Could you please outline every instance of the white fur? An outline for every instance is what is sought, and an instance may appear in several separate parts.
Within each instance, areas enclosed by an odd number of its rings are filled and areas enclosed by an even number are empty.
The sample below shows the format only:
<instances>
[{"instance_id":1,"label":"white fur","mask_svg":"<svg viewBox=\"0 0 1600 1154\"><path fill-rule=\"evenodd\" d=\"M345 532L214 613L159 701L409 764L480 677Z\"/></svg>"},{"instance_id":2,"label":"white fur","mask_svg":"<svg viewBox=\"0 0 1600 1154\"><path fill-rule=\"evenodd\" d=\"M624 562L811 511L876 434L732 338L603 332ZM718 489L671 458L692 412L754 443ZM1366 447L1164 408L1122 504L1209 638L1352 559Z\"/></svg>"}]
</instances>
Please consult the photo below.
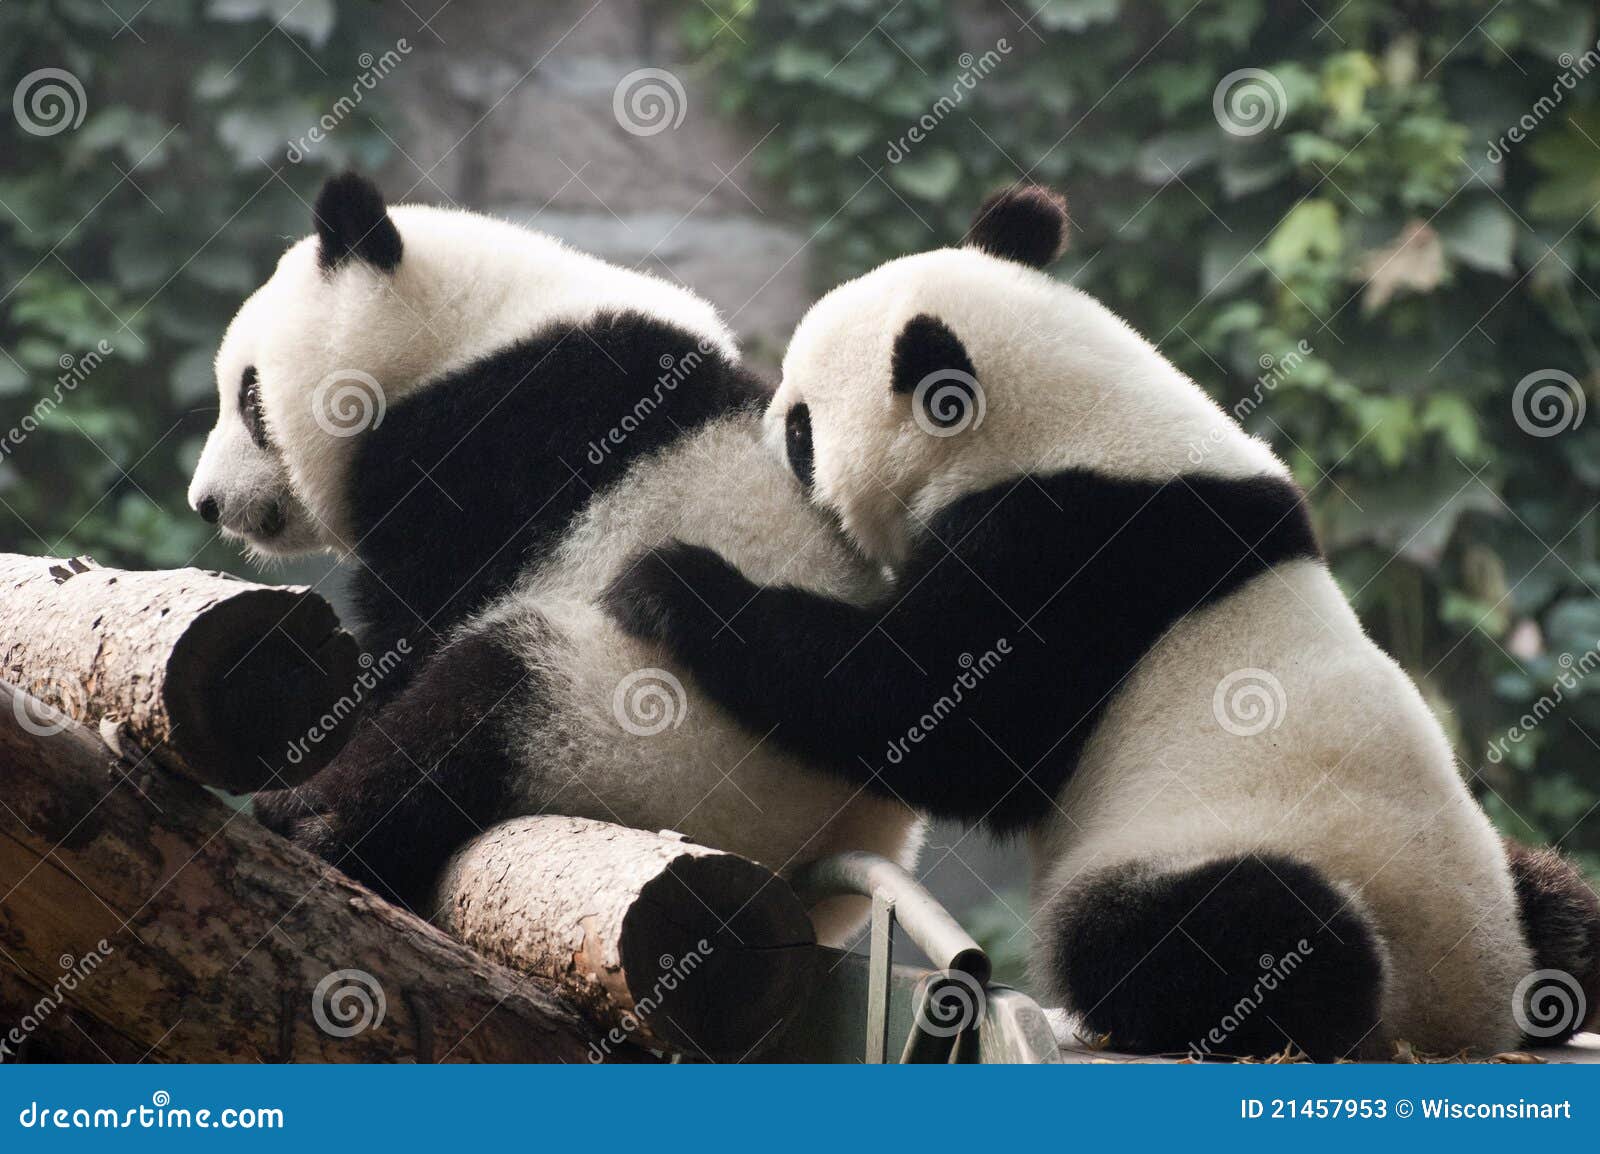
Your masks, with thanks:
<instances>
[{"instance_id":1,"label":"white fur","mask_svg":"<svg viewBox=\"0 0 1600 1154\"><path fill-rule=\"evenodd\" d=\"M814 431L815 497L840 513L844 526L875 558L891 563L902 560L919 523L949 501L1028 471L1048 472L1082 465L1124 478L1165 480L1180 473L1230 477L1287 473L1264 442L1246 436L1196 384L1183 376L1144 339L1093 298L1032 269L962 249L945 249L900 258L833 290L808 310L791 341L769 419L779 432L788 407L802 399L810 408ZM908 417L910 400L889 390L892 343L907 321L922 312L937 317L956 333L978 367L985 407L982 422L954 437L932 437ZM1220 439L1197 468L1190 462L1191 442L1216 431Z\"/></svg>"},{"instance_id":2,"label":"white fur","mask_svg":"<svg viewBox=\"0 0 1600 1154\"><path fill-rule=\"evenodd\" d=\"M1368 1041L1370 1051L1386 1055L1389 1040L1403 1038L1432 1053L1513 1048L1519 1036L1512 1015L1514 986L1533 967L1499 840L1459 776L1445 736L1409 677L1369 640L1324 565L1304 560L1259 575L1237 593L1184 619L1144 658L1111 703L1049 823L1036 836L1036 901L1042 906L1097 869L1151 856L1174 869L1237 853L1283 853L1311 863L1355 895L1388 945L1390 960L1381 1027ZM1255 702L1273 716L1268 728L1249 735L1227 730L1218 717L1217 689L1232 673L1259 669L1282 688L1281 700L1267 678L1248 678L1267 692ZM1225 699L1248 683L1242 678L1223 696L1222 716L1237 719Z\"/></svg>"},{"instance_id":3,"label":"white fur","mask_svg":"<svg viewBox=\"0 0 1600 1154\"><path fill-rule=\"evenodd\" d=\"M1177 868L1252 850L1281 851L1319 867L1369 915L1386 945L1389 969L1382 1026L1368 1046L1403 1037L1427 1051L1490 1050L1515 1044L1511 989L1531 967L1500 842L1458 775L1446 737L1409 678L1371 642L1322 563L1305 561L1261 574L1236 593L1178 623L1145 657L1112 699L1052 817L1036 835L1036 900L1041 908L1097 868L1140 859ZM810 310L793 338L767 422L777 446L788 408L801 401L811 409L816 500L833 509L866 552L890 565L903 561L929 515L964 494L1034 472L1080 467L1123 478L1288 476L1284 466L1133 330L1092 298L1031 269L962 248L897 259L831 292ZM889 388L892 343L907 321L923 312L954 330L972 357L986 405L982 423L955 436L932 437L912 419L909 399ZM1219 682L1243 668L1265 670L1282 683L1288 706L1278 727L1248 738L1224 730L1212 707Z\"/></svg>"},{"instance_id":4,"label":"white fur","mask_svg":"<svg viewBox=\"0 0 1600 1154\"><path fill-rule=\"evenodd\" d=\"M380 396L372 398L374 416L456 368L555 325L572 328L609 309L626 308L673 324L737 361L735 339L709 303L687 290L651 275L621 268L568 247L552 237L470 212L401 204L388 210L405 246L399 267L388 273L351 259L328 276L317 266L317 238L307 236L284 253L273 275L240 310L218 350L217 373L222 415L230 415L243 369L253 365L258 371L270 435L325 547L348 554L356 544L344 504L348 468L359 436L333 437L318 420L317 387L335 374L359 372L377 381ZM195 485L204 487L230 464L220 450L197 471Z\"/></svg>"},{"instance_id":5,"label":"white fur","mask_svg":"<svg viewBox=\"0 0 1600 1154\"><path fill-rule=\"evenodd\" d=\"M664 654L623 634L595 603L600 591L638 549L677 537L716 548L758 581L786 580L858 602L883 593L882 575L849 547L826 518L806 503L786 467L761 449L759 415L745 414L714 422L641 461L592 503L552 555L535 563L519 586L460 629L500 628L519 640L523 658L541 674L541 711L525 719L513 757L528 768L529 808L539 808L539 779L566 779L552 810L653 829L671 828L785 871L841 849L864 849L913 866L924 825L910 810L812 771L759 734L743 730L682 674L688 704L679 724L651 737L631 734L619 723L613 703L619 682L638 670L668 665ZM401 205L390 210L405 245L400 267L387 275L354 261L327 277L317 268L315 238L297 243L233 321L216 360L221 412L191 486L191 504L209 492L225 492L229 509L292 501L294 529L269 542L253 539L245 522L236 531L260 551L349 550L354 546L345 500L354 437L335 436L316 420L311 397L329 373L355 367L379 380L386 406L466 363L553 324L576 325L604 310L627 308L671 323L737 361L737 348L711 305L677 286L604 263L541 235L472 214ZM240 376L252 364L259 372L267 425L281 458L251 443L235 406ZM820 940L840 944L865 915L865 900L841 899L813 910Z\"/></svg>"},{"instance_id":6,"label":"white fur","mask_svg":"<svg viewBox=\"0 0 1600 1154\"><path fill-rule=\"evenodd\" d=\"M230 334L241 334L223 342L217 360L219 406L217 420L207 438L188 490L189 507L198 509L203 499L215 500L221 511L219 526L225 537L242 542L258 557L292 556L311 551L324 543L319 527L293 490L283 457L261 449L251 438L239 408L240 384L245 367L250 363L242 348L245 334L261 331L270 321L259 291L245 302L230 327ZM270 537L261 532L274 506L281 512L282 528Z\"/></svg>"},{"instance_id":7,"label":"white fur","mask_svg":"<svg viewBox=\"0 0 1600 1154\"><path fill-rule=\"evenodd\" d=\"M685 674L682 724L645 737L631 733L617 722L614 694L623 679L636 670L672 666L661 648L627 637L592 599L641 549L677 538L714 548L757 582L791 582L860 604L883 594L883 584L818 512L807 509L792 475L759 445L759 417L751 413L717 421L666 451L646 459L595 500L559 549L511 594L463 630L479 629L485 621L536 622L518 629L524 659L549 678L553 702L548 714L528 726L517 756L534 768L557 766L570 777L554 808L565 813L649 828L674 827L698 841L754 858L782 873L827 854L856 849L876 852L910 867L920 848L923 825L911 809L810 769L761 735L742 729ZM840 943L866 913L866 900L845 899L812 911L821 940ZM552 646L544 627L553 627L560 639Z\"/></svg>"}]
</instances>

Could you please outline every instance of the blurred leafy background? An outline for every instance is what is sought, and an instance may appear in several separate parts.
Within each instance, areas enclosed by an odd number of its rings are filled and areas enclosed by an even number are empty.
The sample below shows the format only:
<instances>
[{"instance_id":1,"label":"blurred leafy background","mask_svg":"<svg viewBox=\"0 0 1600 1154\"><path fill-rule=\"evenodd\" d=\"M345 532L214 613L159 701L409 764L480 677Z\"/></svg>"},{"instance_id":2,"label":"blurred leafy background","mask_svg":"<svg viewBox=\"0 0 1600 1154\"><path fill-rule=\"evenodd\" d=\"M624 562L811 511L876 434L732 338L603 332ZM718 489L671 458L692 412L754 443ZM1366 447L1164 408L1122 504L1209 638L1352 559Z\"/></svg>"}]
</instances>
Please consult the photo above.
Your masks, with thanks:
<instances>
[{"instance_id":1,"label":"blurred leafy background","mask_svg":"<svg viewBox=\"0 0 1600 1154\"><path fill-rule=\"evenodd\" d=\"M1536 436L1519 424L1512 391L1530 374L1560 370L1577 381L1576 405L1600 382L1600 79L1595 6L1585 0L1268 3L1263 0L1027 0L1014 6L932 0L693 0L642 5L666 16L683 69L723 119L761 137L750 165L807 237L815 291L899 253L950 242L982 194L1024 174L1067 191L1077 232L1059 275L1102 297L1229 407L1248 399L1244 423L1279 449L1307 487L1333 565L1373 634L1416 676L1445 719L1474 787L1503 829L1527 840L1557 840L1600 872L1600 677L1579 677L1600 640L1595 504L1600 503L1600 418ZM427 114L426 93L379 92L301 164L262 164L349 89L348 64L369 41L366 7L321 0L190 0L137 9L88 0L9 0L0 10L0 58L8 84L46 64L68 69L96 94L81 128L42 138L0 122L0 393L8 425L38 424L0 458L0 549L57 554L88 552L113 565L241 565L183 506L184 483L214 406L209 361L226 320L307 219L303 203L328 171L401 162L383 126ZM1215 102L1221 79L1240 69L1264 70L1271 123L1247 134L1224 131ZM81 358L104 339L115 349L55 406L64 357ZM922 140L894 151L911 127L960 88ZM183 189L181 203L150 198L150 185ZM1505 740L1530 712L1540 722ZM963 87L988 52L993 66ZM1522 141L1505 134L1532 115Z\"/></svg>"},{"instance_id":2,"label":"blurred leafy background","mask_svg":"<svg viewBox=\"0 0 1600 1154\"><path fill-rule=\"evenodd\" d=\"M1059 274L1110 304L1231 409L1248 397L1245 424L1284 455L1310 493L1323 544L1369 630L1418 678L1455 738L1465 770L1498 824L1519 838L1560 841L1600 873L1600 677L1584 680L1600 638L1595 504L1600 501L1600 428L1591 420L1547 437L1523 431L1510 400L1517 382L1540 369L1570 372L1586 395L1600 380L1600 75L1577 75L1596 55L1596 8L1585 2L1367 2L1328 5L1057 0L1025 6L1030 28L935 0L906 0L889 11L854 0L802 0L692 14L722 77L727 107L778 129L783 144L760 154L766 175L819 224L830 281L959 235L981 195L1024 174L1067 191L1077 233ZM1279 122L1249 135L1222 131L1214 102L1221 77L1243 68L1265 69L1281 88L1264 96ZM897 164L886 147L960 83L962 52L980 58L1003 38L1011 48ZM1560 101L1521 145L1503 138L1556 89ZM1520 741L1506 736L1540 700L1562 700ZM715 36L721 19L740 20L741 37ZM862 35L870 11L890 35ZM863 186L861 157L884 177Z\"/></svg>"}]
</instances>

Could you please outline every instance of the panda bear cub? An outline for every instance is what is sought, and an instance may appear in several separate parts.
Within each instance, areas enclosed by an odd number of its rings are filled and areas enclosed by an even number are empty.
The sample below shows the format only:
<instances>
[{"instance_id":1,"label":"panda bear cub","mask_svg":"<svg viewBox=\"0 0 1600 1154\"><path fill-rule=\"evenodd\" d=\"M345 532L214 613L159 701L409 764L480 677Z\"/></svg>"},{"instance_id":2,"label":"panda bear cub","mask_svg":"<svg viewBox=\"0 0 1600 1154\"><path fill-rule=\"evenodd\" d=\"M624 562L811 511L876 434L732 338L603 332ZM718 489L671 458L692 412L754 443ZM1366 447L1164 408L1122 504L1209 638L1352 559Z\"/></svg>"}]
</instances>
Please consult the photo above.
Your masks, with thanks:
<instances>
[{"instance_id":1,"label":"panda bear cub","mask_svg":"<svg viewBox=\"0 0 1600 1154\"><path fill-rule=\"evenodd\" d=\"M353 561L368 654L407 654L379 686L386 699L327 768L297 789L257 796L258 816L392 898L419 902L450 852L488 825L511 816L551 811L650 829L669 828L784 870L841 850L871 850L911 866L920 843L921 819L904 805L810 770L798 756L744 727L663 663L660 648L626 636L598 605L598 595L634 553L676 534L708 544L766 582L792 578L826 596L857 604L881 593L882 579L805 498L785 463L760 449L761 410L770 395L741 364L732 336L708 303L677 286L582 255L541 234L466 212L387 204L370 182L352 174L328 182L315 204L316 233L287 250L272 277L244 304L222 342L216 364L220 409L189 489L192 506L260 554L282 556L324 548ZM837 941L858 921L863 902L843 898L814 913L820 938Z\"/></svg>"},{"instance_id":2,"label":"panda bear cub","mask_svg":"<svg viewBox=\"0 0 1600 1154\"><path fill-rule=\"evenodd\" d=\"M1559 967L1600 1004L1600 910L1579 876L1557 857L1508 856L1458 774L1448 741L1410 678L1368 638L1324 562L1301 494L1284 465L1113 313L1042 271L1065 245L1065 204L1045 189L1019 186L985 202L963 246L898 258L834 290L812 307L793 336L767 417L768 436L814 499L896 583L887 601L867 606L762 579L709 548L676 542L622 571L605 602L633 635L666 644L682 668L747 726L868 791L1000 833L1027 833L1035 853L1034 968L1048 1004L1065 1004L1120 1050L1262 1055L1293 1045L1317 1059L1385 1055L1400 1038L1427 1052L1492 1051L1517 1045L1532 970ZM1201 464L1188 459L1196 439L1211 447Z\"/></svg>"}]
</instances>

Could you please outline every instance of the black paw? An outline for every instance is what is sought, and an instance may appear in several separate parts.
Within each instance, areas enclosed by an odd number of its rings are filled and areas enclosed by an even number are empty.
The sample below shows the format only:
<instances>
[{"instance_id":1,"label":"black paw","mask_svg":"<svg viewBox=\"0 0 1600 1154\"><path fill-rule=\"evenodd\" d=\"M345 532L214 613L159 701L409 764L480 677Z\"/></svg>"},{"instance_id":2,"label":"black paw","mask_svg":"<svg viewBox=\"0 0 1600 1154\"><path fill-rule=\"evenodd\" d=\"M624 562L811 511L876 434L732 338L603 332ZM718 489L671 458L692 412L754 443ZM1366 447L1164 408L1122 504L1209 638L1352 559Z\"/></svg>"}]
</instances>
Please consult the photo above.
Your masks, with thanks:
<instances>
[{"instance_id":1,"label":"black paw","mask_svg":"<svg viewBox=\"0 0 1600 1154\"><path fill-rule=\"evenodd\" d=\"M289 789L265 791L255 794L253 798L253 811L256 818L265 827L282 836L293 838L295 829L301 821L314 815L318 809L306 787L295 787Z\"/></svg>"},{"instance_id":2,"label":"black paw","mask_svg":"<svg viewBox=\"0 0 1600 1154\"><path fill-rule=\"evenodd\" d=\"M675 541L642 554L614 580L602 596L601 605L631 636L676 646L691 640L710 641L749 596L741 591L755 588L730 564L713 550Z\"/></svg>"}]
</instances>

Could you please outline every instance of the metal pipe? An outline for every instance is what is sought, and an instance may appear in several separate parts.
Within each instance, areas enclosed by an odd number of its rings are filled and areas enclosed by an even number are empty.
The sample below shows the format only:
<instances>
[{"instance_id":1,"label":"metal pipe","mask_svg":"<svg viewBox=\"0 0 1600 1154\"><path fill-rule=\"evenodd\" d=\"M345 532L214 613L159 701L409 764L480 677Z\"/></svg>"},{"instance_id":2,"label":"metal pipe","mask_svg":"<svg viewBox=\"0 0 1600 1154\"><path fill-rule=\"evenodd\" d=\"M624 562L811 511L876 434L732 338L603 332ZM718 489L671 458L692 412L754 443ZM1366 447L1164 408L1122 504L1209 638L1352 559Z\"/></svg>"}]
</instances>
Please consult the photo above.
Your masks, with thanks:
<instances>
[{"instance_id":1,"label":"metal pipe","mask_svg":"<svg viewBox=\"0 0 1600 1154\"><path fill-rule=\"evenodd\" d=\"M981 987L989 981L992 968L984 950L912 875L892 861L870 852L853 851L824 858L801 868L790 881L793 889L808 909L826 898L848 895L873 896L881 890L893 900L894 918L915 944L926 954L935 969L956 971L971 976Z\"/></svg>"}]
</instances>

